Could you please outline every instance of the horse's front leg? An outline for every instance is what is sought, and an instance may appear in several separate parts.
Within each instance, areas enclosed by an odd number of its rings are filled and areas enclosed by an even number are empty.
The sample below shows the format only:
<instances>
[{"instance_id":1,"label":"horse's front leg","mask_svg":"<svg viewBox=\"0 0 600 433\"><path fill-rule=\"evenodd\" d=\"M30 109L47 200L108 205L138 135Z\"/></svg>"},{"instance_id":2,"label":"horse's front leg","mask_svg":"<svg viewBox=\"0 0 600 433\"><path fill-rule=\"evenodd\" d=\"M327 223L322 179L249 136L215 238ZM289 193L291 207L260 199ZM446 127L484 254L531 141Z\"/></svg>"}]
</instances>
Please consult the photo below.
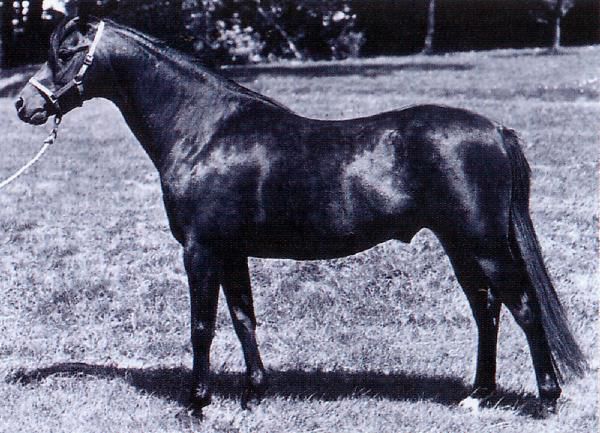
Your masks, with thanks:
<instances>
[{"instance_id":1,"label":"horse's front leg","mask_svg":"<svg viewBox=\"0 0 600 433\"><path fill-rule=\"evenodd\" d=\"M255 334L256 324L247 257L235 255L224 258L221 283L226 297L235 331L241 343L247 369L246 386L242 396L242 407L247 408L250 401L259 401L265 392L267 383L265 372L258 348Z\"/></svg>"},{"instance_id":2,"label":"horse's front leg","mask_svg":"<svg viewBox=\"0 0 600 433\"><path fill-rule=\"evenodd\" d=\"M209 354L215 328L215 323L218 300L220 261L216 255L208 248L193 242L187 242L184 251L184 263L188 278L190 291L191 313L191 337L193 352L193 373L190 403L190 407L200 415L202 407L207 406L210 402L211 398L209 382Z\"/></svg>"}]
</instances>

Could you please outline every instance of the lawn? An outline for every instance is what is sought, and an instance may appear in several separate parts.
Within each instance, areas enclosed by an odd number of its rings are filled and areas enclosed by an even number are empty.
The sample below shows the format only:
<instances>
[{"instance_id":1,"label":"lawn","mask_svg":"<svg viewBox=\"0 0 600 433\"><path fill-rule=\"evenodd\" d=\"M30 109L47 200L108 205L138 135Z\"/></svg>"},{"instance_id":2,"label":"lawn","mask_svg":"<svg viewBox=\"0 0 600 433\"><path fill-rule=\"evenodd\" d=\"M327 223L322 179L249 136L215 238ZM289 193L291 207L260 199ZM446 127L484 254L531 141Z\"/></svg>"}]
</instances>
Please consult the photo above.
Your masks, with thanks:
<instances>
[{"instance_id":1,"label":"lawn","mask_svg":"<svg viewBox=\"0 0 600 433\"><path fill-rule=\"evenodd\" d=\"M561 55L549 56L535 50L510 50L327 63L285 64L226 70L227 75L307 116L332 119L349 118L427 101L474 110L517 130L525 142L524 150L533 170L532 215L549 270L592 369L587 376L566 383L558 414L539 421L526 414L537 388L524 336L507 313L503 312L498 357L499 395L494 405L474 414L456 406L466 394L474 372L476 332L467 303L435 236L424 230L408 245L392 241L346 259L312 262L251 259L251 270L258 321L258 339L272 383L265 401L252 411L242 411L239 404L243 357L222 301L211 355L216 394L201 423L182 413L191 366L187 287L179 247L170 234L154 168L112 104L95 100L64 118L57 143L31 171L0 193L0 402L0 432L412 432L598 432L598 160L600 100L600 47L565 48ZM50 127L32 127L18 121L10 97L0 98L0 178L10 175L38 150ZM19 78L1 75L0 84L14 88Z\"/></svg>"}]
</instances>

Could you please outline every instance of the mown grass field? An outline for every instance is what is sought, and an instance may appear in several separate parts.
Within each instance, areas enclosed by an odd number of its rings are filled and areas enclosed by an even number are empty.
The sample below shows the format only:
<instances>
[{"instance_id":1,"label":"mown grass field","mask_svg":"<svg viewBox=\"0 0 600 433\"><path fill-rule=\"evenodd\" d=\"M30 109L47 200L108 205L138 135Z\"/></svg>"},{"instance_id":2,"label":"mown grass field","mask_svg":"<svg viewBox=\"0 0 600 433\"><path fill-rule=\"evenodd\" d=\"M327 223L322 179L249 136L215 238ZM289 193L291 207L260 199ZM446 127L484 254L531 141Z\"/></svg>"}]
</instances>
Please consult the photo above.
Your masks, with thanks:
<instances>
[{"instance_id":1,"label":"mown grass field","mask_svg":"<svg viewBox=\"0 0 600 433\"><path fill-rule=\"evenodd\" d=\"M64 119L58 142L35 168L0 194L0 432L479 432L598 432L598 143L600 47L565 49L562 55L548 56L534 50L467 53L430 57L383 58L331 64L279 65L228 71L247 86L283 102L301 114L322 118L348 118L417 103L432 102L472 109L520 131L533 172L532 214L551 274L572 322L572 328L593 366L588 376L566 383L558 414L540 421L527 416L526 407L537 391L525 339L508 314L503 313L499 349L499 395L494 406L473 414L456 406L466 394L474 371L476 333L467 302L434 235L421 231L410 245L390 242L350 258L324 262L251 260L260 347L271 376L271 389L262 404L252 411L241 411L238 398L244 361L224 306L220 306L212 359L216 394L202 422L181 415L191 363L187 289L179 247L169 233L156 172L114 107L105 101L90 102ZM50 127L36 128L18 122L9 97L0 99L0 178L13 172L37 150Z\"/></svg>"}]
</instances>

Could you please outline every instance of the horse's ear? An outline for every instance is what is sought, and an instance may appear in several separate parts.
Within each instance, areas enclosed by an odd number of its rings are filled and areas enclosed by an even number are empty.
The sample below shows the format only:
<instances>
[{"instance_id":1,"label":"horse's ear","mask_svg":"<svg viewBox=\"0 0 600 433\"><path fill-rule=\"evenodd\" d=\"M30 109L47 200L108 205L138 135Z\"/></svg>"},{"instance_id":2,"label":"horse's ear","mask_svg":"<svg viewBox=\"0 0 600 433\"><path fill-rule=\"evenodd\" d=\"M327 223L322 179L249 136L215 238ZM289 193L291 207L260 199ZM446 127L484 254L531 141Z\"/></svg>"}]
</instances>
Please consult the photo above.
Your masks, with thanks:
<instances>
[{"instance_id":1,"label":"horse's ear","mask_svg":"<svg viewBox=\"0 0 600 433\"><path fill-rule=\"evenodd\" d=\"M118 5L118 0L72 0L68 3L73 3L73 11L75 16L79 17L82 23L87 23L90 17L102 17L107 15L115 9Z\"/></svg>"},{"instance_id":2,"label":"horse's ear","mask_svg":"<svg viewBox=\"0 0 600 433\"><path fill-rule=\"evenodd\" d=\"M87 22L90 16L96 15L96 10L98 7L100 2L95 0L79 0L77 8L77 15L82 23Z\"/></svg>"}]
</instances>

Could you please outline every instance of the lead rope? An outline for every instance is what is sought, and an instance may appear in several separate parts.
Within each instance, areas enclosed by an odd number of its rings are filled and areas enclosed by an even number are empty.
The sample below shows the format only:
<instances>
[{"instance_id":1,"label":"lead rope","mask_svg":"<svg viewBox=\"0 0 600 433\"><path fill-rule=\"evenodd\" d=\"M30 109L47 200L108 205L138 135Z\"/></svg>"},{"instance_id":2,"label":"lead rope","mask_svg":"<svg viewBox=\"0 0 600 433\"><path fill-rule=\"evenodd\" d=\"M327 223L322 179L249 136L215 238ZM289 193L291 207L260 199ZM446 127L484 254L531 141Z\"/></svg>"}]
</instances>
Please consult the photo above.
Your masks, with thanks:
<instances>
[{"instance_id":1,"label":"lead rope","mask_svg":"<svg viewBox=\"0 0 600 433\"><path fill-rule=\"evenodd\" d=\"M58 128L60 124L62 119L60 115L56 115L54 118L54 125L52 130L46 139L44 140L43 145L36 155L26 164L18 170L12 175L0 183L0 189L4 188L15 180L29 168L39 160L50 146L55 142L58 132Z\"/></svg>"}]
</instances>

